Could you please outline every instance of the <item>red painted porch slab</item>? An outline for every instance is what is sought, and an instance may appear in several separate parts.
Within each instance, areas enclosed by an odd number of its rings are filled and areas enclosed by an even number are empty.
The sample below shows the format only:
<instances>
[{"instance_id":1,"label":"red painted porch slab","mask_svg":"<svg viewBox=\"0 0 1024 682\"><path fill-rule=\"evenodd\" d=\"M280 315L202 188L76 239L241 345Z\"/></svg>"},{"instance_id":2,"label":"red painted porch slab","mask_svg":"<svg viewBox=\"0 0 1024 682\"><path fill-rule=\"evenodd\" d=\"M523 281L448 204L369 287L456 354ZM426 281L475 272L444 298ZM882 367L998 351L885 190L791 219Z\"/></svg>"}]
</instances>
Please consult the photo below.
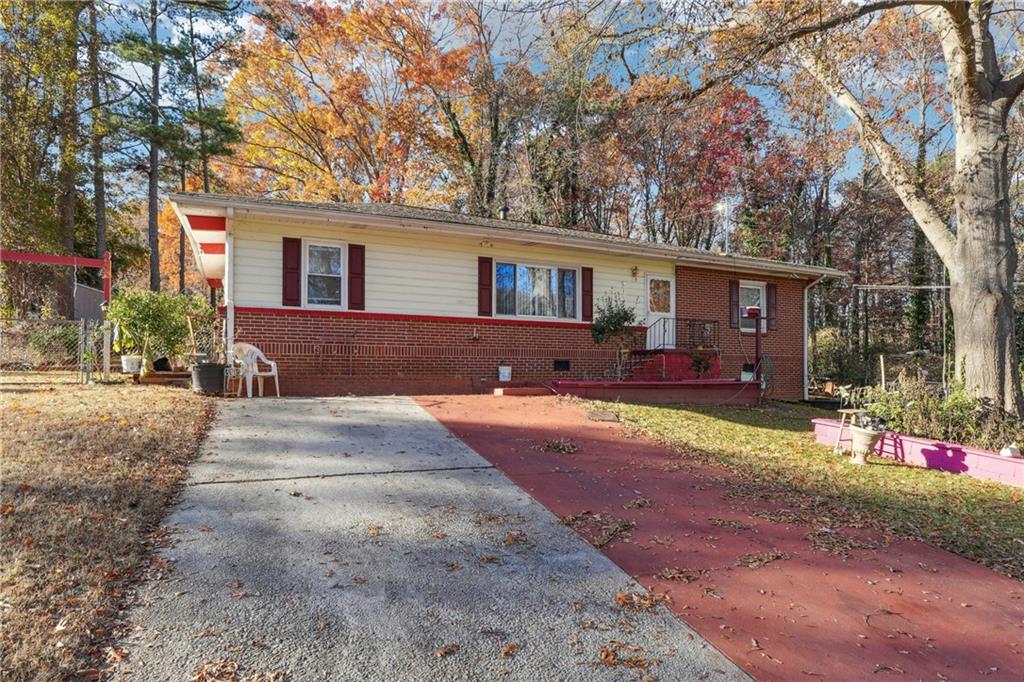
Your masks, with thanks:
<instances>
[{"instance_id":1,"label":"red painted porch slab","mask_svg":"<svg viewBox=\"0 0 1024 682\"><path fill-rule=\"evenodd\" d=\"M756 405L760 397L757 383L726 379L694 379L681 381L575 381L561 380L552 382L552 386L558 394L598 400L659 404L722 405Z\"/></svg>"},{"instance_id":2,"label":"red painted porch slab","mask_svg":"<svg viewBox=\"0 0 1024 682\"><path fill-rule=\"evenodd\" d=\"M1016 486L1024 487L1024 459L1002 457L991 451L889 432L879 441L874 454L908 464L946 471L952 473L962 473L978 478ZM826 445L835 446L839 420L817 418L812 421L817 442ZM849 444L849 431L845 428L841 445L845 449Z\"/></svg>"},{"instance_id":3,"label":"red painted porch slab","mask_svg":"<svg viewBox=\"0 0 1024 682\"><path fill-rule=\"evenodd\" d=\"M967 560L919 542L897 541L876 550L854 549L848 557L834 556L813 548L805 537L813 528L771 522L749 512L778 510L780 504L733 496L732 474L627 434L619 423L589 421L585 407L549 397L503 398L476 395L420 397L418 402L454 433L555 514L603 513L631 520L638 524L630 535L607 544L600 550L649 589L670 596L672 611L759 680L952 680L975 679L1017 681L1024 679L1024 585ZM757 570L736 564L739 557L775 550L789 555ZM580 449L573 454L545 453L537 445L554 438L572 438ZM656 575L670 566L686 569L695 576L692 582L668 581ZM649 507L629 506L638 496L652 501Z\"/></svg>"}]
</instances>

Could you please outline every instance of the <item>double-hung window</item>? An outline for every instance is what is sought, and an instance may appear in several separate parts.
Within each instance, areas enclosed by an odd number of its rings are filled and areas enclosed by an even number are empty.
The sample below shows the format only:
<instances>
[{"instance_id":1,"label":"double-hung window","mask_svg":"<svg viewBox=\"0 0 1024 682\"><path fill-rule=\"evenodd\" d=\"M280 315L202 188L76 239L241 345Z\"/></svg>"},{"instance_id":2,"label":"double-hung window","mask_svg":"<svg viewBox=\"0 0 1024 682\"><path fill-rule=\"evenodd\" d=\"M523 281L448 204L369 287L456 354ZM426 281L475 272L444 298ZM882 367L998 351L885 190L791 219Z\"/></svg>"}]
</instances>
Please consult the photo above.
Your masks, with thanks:
<instances>
[{"instance_id":1,"label":"double-hung window","mask_svg":"<svg viewBox=\"0 0 1024 682\"><path fill-rule=\"evenodd\" d=\"M750 307L759 307L762 327L762 332L767 332L767 316L765 286L763 282L740 281L739 286L739 311L740 331L754 334L756 328L754 319L745 316L746 309Z\"/></svg>"},{"instance_id":2,"label":"double-hung window","mask_svg":"<svg viewBox=\"0 0 1024 682\"><path fill-rule=\"evenodd\" d=\"M496 311L498 315L571 319L577 319L577 269L551 266L540 266L500 262L495 265Z\"/></svg>"},{"instance_id":3,"label":"double-hung window","mask_svg":"<svg viewBox=\"0 0 1024 682\"><path fill-rule=\"evenodd\" d=\"M344 290L343 281L345 248L343 243L305 241L304 246L304 277L303 286L306 305L313 307L342 307Z\"/></svg>"}]
</instances>

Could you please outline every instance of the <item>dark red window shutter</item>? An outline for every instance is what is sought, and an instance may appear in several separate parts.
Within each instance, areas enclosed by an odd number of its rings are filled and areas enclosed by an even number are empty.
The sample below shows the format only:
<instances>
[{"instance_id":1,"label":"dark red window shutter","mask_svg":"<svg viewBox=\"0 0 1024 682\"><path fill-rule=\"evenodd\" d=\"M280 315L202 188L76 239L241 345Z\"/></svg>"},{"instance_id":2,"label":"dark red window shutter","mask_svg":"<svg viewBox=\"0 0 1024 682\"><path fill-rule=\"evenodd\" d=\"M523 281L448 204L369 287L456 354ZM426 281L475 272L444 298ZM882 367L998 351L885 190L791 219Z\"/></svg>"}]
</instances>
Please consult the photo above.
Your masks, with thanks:
<instances>
[{"instance_id":1,"label":"dark red window shutter","mask_svg":"<svg viewBox=\"0 0 1024 682\"><path fill-rule=\"evenodd\" d=\"M302 243L301 239L285 237L283 241L282 294L282 306L301 306L301 283Z\"/></svg>"},{"instance_id":2,"label":"dark red window shutter","mask_svg":"<svg viewBox=\"0 0 1024 682\"><path fill-rule=\"evenodd\" d=\"M738 328L740 324L739 313L739 280L729 280L729 301L730 311L729 316L731 328Z\"/></svg>"},{"instance_id":3,"label":"dark red window shutter","mask_svg":"<svg viewBox=\"0 0 1024 682\"><path fill-rule=\"evenodd\" d=\"M766 286L766 307L767 325L769 330L776 330L778 326L777 291L777 285L769 282Z\"/></svg>"},{"instance_id":4,"label":"dark red window shutter","mask_svg":"<svg viewBox=\"0 0 1024 682\"><path fill-rule=\"evenodd\" d=\"M581 319L584 321L593 321L593 269L589 267L583 267L581 271Z\"/></svg>"},{"instance_id":5,"label":"dark red window shutter","mask_svg":"<svg viewBox=\"0 0 1024 682\"><path fill-rule=\"evenodd\" d=\"M365 310L365 245L348 244L348 310Z\"/></svg>"},{"instance_id":6,"label":"dark red window shutter","mask_svg":"<svg viewBox=\"0 0 1024 682\"><path fill-rule=\"evenodd\" d=\"M489 257L478 257L478 316L492 316L493 284L493 260Z\"/></svg>"}]
</instances>

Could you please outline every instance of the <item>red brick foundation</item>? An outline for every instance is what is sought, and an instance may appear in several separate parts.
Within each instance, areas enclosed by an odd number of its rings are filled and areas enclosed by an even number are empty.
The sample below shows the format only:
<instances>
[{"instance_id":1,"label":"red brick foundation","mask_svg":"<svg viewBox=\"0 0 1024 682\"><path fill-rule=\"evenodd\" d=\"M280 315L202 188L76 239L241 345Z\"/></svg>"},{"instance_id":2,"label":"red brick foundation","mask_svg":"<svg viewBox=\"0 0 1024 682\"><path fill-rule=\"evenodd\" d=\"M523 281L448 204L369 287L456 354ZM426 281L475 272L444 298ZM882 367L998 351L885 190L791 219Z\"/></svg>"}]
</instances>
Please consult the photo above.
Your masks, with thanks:
<instances>
[{"instance_id":1,"label":"red brick foundation","mask_svg":"<svg viewBox=\"0 0 1024 682\"><path fill-rule=\"evenodd\" d=\"M483 384L495 382L499 365L511 364L513 382L545 383L557 379L602 379L615 365L615 345L594 345L588 323L561 323L408 316L278 309L235 308L235 340L253 343L278 364L283 395L304 395L464 393L480 391ZM569 371L554 371L554 360L569 360Z\"/></svg>"},{"instance_id":2,"label":"red brick foundation","mask_svg":"<svg viewBox=\"0 0 1024 682\"><path fill-rule=\"evenodd\" d=\"M588 323L441 317L291 309L236 307L234 339L255 344L279 364L282 392L287 395L402 394L466 393L486 390L496 382L498 365L511 365L514 384L545 384L555 380L597 380L614 378L615 344L594 345ZM729 280L747 278L777 284L778 327L765 333L762 342L771 399L796 400L803 398L803 289L807 282L801 279L776 278L683 267L676 267L676 317L719 321L719 353L712 376L737 380L745 363L754 363L754 337L729 326ZM554 371L554 360L569 360L568 371ZM636 346L643 347L643 331L637 330Z\"/></svg>"}]
</instances>

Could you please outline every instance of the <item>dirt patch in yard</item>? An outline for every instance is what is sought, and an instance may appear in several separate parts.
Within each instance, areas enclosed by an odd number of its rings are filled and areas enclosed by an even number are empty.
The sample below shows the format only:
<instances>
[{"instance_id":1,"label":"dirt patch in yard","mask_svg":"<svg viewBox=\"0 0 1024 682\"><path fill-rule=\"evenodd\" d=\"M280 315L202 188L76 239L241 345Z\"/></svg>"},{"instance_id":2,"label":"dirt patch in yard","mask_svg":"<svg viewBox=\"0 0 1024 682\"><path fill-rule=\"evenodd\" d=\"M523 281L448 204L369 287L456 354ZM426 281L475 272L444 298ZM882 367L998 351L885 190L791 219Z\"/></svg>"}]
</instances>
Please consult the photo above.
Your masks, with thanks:
<instances>
[{"instance_id":1,"label":"dirt patch in yard","mask_svg":"<svg viewBox=\"0 0 1024 682\"><path fill-rule=\"evenodd\" d=\"M611 518L635 525L601 545L601 550L653 594L666 595L668 608L758 679L873 679L876 674L900 674L912 679L1024 680L1024 587L1020 582L931 545L907 539L908 534L875 520L899 521L895 512L875 514L863 500L851 499L846 513L838 514L813 475L827 465L809 466L805 478L793 475L789 497L714 457L715 447L783 467L780 443L805 448L807 457L834 458L827 447L815 446L807 423L735 410L721 416L710 416L694 430L666 420L696 443L689 453L653 441L639 431L628 407L614 410L626 423L592 421L586 414L594 405L546 397L441 396L420 398L421 405L541 503L590 539L592 519ZM916 486L888 498L891 502L933 493L919 478L937 475L879 466L849 475L890 478L888 491L897 494L899 485ZM572 439L579 449L554 458L529 446L552 439ZM938 529L955 528L955 524L922 516L929 511L921 498L921 509L901 517ZM967 506L963 533L980 542L977 508ZM1010 572L1016 554L1000 548L994 565ZM1020 509L1009 503L1004 508L1010 522ZM956 490L976 481L950 481Z\"/></svg>"},{"instance_id":2,"label":"dirt patch in yard","mask_svg":"<svg viewBox=\"0 0 1024 682\"><path fill-rule=\"evenodd\" d=\"M168 504L174 499L213 415L214 402L181 389L117 384L111 385L42 387L0 386L0 428L2 447L0 586L2 617L0 677L11 680L100 679L106 667L121 661L125 652L109 646L133 581L165 570L150 552L162 539L158 526Z\"/></svg>"}]
</instances>

